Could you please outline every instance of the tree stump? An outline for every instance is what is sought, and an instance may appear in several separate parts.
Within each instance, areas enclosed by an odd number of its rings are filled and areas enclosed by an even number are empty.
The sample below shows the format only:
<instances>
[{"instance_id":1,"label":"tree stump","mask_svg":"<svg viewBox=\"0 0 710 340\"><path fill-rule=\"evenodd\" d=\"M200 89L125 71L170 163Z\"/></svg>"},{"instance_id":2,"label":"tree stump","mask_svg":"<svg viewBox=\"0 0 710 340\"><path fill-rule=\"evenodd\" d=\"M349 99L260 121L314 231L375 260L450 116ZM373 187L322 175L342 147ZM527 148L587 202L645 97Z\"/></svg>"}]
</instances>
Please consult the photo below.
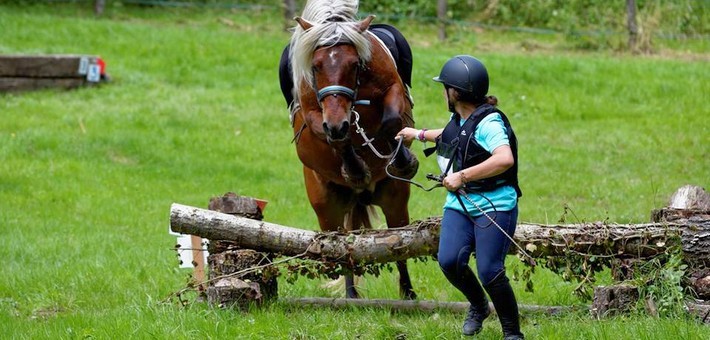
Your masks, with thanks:
<instances>
[{"instance_id":1,"label":"tree stump","mask_svg":"<svg viewBox=\"0 0 710 340\"><path fill-rule=\"evenodd\" d=\"M230 307L235 306L243 308L251 304L259 304L276 299L278 295L276 273L267 265L271 263L273 255L249 249L242 249L234 242L226 240L209 240L208 250L209 284L206 291L208 302L212 305L222 307ZM240 197L231 191L222 196L210 198L209 209L223 213L259 220L263 219L262 209L266 203L249 197ZM261 270L253 268L260 266L268 266Z\"/></svg>"},{"instance_id":2,"label":"tree stump","mask_svg":"<svg viewBox=\"0 0 710 340\"><path fill-rule=\"evenodd\" d=\"M652 211L652 221L657 222L682 223L688 225L683 234L683 242L684 260L689 266L687 277L688 286L699 300L710 300L710 259L710 234L704 228L695 228L710 220L710 194L702 187L691 185L685 185L677 190L670 198L667 207Z\"/></svg>"},{"instance_id":3,"label":"tree stump","mask_svg":"<svg viewBox=\"0 0 710 340\"><path fill-rule=\"evenodd\" d=\"M701 322L706 323L710 323L710 302L702 301L695 301L693 302L687 302L686 305L688 308L689 313L695 315Z\"/></svg>"},{"instance_id":4,"label":"tree stump","mask_svg":"<svg viewBox=\"0 0 710 340\"><path fill-rule=\"evenodd\" d=\"M600 318L626 312L632 309L638 301L639 297L639 293L637 287L623 284L622 285L602 286L595 287L594 292L594 296L591 311L596 318Z\"/></svg>"},{"instance_id":5,"label":"tree stump","mask_svg":"<svg viewBox=\"0 0 710 340\"><path fill-rule=\"evenodd\" d=\"M276 299L278 295L276 274L267 268L263 270L253 270L253 268L270 264L271 260L267 254L261 253L248 249L239 249L237 250L229 250L219 253L209 255L208 259L210 284L207 289L208 302L212 305L223 307L229 307L234 306L245 307L253 303L259 304Z\"/></svg>"}]
</instances>

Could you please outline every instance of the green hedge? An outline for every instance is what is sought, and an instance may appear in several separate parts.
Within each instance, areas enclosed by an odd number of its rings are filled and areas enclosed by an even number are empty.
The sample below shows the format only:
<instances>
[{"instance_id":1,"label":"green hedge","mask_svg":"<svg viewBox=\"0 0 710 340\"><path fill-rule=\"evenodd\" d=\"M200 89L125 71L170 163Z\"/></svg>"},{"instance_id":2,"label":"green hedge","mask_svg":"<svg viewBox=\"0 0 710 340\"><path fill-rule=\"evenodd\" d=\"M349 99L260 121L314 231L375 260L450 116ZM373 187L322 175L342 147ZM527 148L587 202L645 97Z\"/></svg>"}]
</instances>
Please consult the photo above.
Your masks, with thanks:
<instances>
[{"instance_id":1,"label":"green hedge","mask_svg":"<svg viewBox=\"0 0 710 340\"><path fill-rule=\"evenodd\" d=\"M488 25L504 27L519 27L545 29L572 34L593 32L602 34L615 33L624 33L626 29L626 0L532 0L528 1L512 0L448 0L448 8L447 19L453 23ZM638 11L638 21L641 28L648 33L669 36L685 36L710 35L708 23L708 8L710 4L709 0L636 0ZM400 18L411 18L427 21L436 21L437 0L363 0L360 4L361 12L375 13L393 20ZM170 6L179 7L189 5L205 7L233 7L237 8L262 7L281 8L284 0L105 0L107 6L118 3L127 5ZM32 4L39 1L17 0L0 0L6 3ZM95 0L44 0L43 2L92 2ZM307 0L296 0L298 8L303 8Z\"/></svg>"},{"instance_id":2,"label":"green hedge","mask_svg":"<svg viewBox=\"0 0 710 340\"><path fill-rule=\"evenodd\" d=\"M454 21L476 22L489 25L540 28L550 29L563 32L588 31L624 31L626 26L626 0L533 0L529 1L511 0L448 0L448 19ZM708 26L708 2L703 0L637 0L638 20L641 26L667 35L704 35L710 33ZM436 18L436 0L372 0L361 2L361 10L376 13L384 13L399 16Z\"/></svg>"}]
</instances>

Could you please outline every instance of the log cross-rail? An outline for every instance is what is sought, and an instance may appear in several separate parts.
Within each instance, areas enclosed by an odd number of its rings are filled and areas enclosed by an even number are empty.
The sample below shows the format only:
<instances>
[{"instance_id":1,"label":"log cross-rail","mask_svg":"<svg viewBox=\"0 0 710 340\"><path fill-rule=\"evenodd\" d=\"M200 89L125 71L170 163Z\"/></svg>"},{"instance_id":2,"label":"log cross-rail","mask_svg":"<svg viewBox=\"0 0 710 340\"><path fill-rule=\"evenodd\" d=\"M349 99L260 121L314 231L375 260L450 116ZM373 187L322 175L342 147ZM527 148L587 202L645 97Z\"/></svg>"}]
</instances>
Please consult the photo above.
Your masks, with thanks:
<instances>
[{"instance_id":1,"label":"log cross-rail","mask_svg":"<svg viewBox=\"0 0 710 340\"><path fill-rule=\"evenodd\" d=\"M383 263L404 260L413 257L432 255L438 247L438 225L435 229L430 227L420 228L412 227L382 230L366 230L347 233L332 232L324 233L294 228L256 220L178 204L172 204L170 223L172 231L191 234L214 240L229 240L241 247L263 252L276 253L288 256L301 255L305 258L345 263Z\"/></svg>"},{"instance_id":2,"label":"log cross-rail","mask_svg":"<svg viewBox=\"0 0 710 340\"><path fill-rule=\"evenodd\" d=\"M438 249L440 216L414 222L408 226L394 229L323 233L289 227L174 203L171 207L170 223L172 231L196 235L213 240L229 240L244 248L290 256L300 255L305 258L350 264L365 263L386 263L415 257L435 255ZM628 225L595 223L560 225L518 224L514 240L532 256L536 258L551 256L568 256L573 252L589 255L598 255L622 258L649 258L668 251L672 247L682 245L685 260L692 266L710 267L710 218L706 215L692 220ZM517 247L510 247L511 253L516 253Z\"/></svg>"}]
</instances>

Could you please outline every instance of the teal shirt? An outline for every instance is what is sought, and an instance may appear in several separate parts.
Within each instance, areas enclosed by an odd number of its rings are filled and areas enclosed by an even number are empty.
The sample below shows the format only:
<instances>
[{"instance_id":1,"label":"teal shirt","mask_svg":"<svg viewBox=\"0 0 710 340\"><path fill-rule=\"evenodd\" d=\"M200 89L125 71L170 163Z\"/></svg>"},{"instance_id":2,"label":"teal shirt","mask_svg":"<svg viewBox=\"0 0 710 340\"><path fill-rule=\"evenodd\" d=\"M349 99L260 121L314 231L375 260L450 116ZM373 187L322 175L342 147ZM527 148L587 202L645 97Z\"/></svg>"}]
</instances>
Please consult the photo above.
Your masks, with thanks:
<instances>
[{"instance_id":1,"label":"teal shirt","mask_svg":"<svg viewBox=\"0 0 710 340\"><path fill-rule=\"evenodd\" d=\"M499 113L492 113L484 118L478 125L474 134L475 141L479 144L486 150L491 153L498 147L505 145L510 145L506 129ZM518 198L515 189L511 186L503 186L484 193L467 193L468 199L476 203L483 211L488 212L494 211L494 206L496 211L508 211L513 209L517 204ZM448 192L444 206L444 209L453 209L464 212L459 201L454 193ZM483 213L473 204L462 197L462 199L469 213L475 217ZM461 125L466 121L462 120Z\"/></svg>"}]
</instances>

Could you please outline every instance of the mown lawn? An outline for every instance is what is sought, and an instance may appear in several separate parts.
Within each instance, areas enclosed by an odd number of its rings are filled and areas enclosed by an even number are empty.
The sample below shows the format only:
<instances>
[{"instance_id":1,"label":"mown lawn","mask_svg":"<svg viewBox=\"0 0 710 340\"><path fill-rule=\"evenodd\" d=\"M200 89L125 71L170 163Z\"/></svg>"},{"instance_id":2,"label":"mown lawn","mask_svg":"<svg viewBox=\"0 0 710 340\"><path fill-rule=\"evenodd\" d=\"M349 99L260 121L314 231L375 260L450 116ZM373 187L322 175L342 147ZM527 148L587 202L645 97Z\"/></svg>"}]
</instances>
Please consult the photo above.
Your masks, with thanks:
<instances>
[{"instance_id":1,"label":"mown lawn","mask_svg":"<svg viewBox=\"0 0 710 340\"><path fill-rule=\"evenodd\" d=\"M184 287L190 271L178 268L173 248L175 237L168 235L169 207L174 202L206 208L209 198L229 191L269 200L265 220L306 229L318 228L302 184L301 167L290 142L292 135L277 79L277 60L290 35L283 31L280 13L267 10L196 10L114 7L102 18L94 18L89 9L69 4L45 6L0 5L0 54L97 54L106 60L112 82L103 86L69 91L45 91L0 95L0 234L5 240L0 255L4 260L0 284L0 338L459 338L462 315L447 313L401 313L372 309L329 310L290 308L279 303L260 310L242 311L213 309L200 302L183 308L167 297ZM411 38L415 61L414 78L415 118L419 127L442 127L448 117L439 86L430 80L450 56L462 53L475 54L487 64L492 78L491 90L513 122L520 140L521 222L556 223L568 207L567 222L607 220L622 223L648 222L651 209L662 207L677 188L688 183L708 187L710 112L705 102L710 89L707 53L688 57L636 56L611 52L576 52L554 48L526 51L515 40L532 40L536 37L496 32L460 32L449 43L437 43L434 28L404 21L396 24ZM581 310L556 316L523 314L523 330L530 339L710 339L710 328L686 318L654 318L636 314L597 321ZM540 269L534 277L536 293L524 292L524 282L513 283L521 304L578 305L588 304L571 294L576 285ZM462 301L463 297L447 284L434 261L410 263L415 288L422 300ZM444 193L414 190L410 206L413 220L441 214ZM396 275L387 273L378 278L366 277L362 291L367 298L397 298ZM294 285L280 280L281 297L330 296L319 280L300 279ZM500 328L494 318L484 329L481 339L500 339ZM435 161L421 157L419 181L435 169ZM421 156L422 144L413 148ZM510 257L512 267L520 262Z\"/></svg>"}]
</instances>

